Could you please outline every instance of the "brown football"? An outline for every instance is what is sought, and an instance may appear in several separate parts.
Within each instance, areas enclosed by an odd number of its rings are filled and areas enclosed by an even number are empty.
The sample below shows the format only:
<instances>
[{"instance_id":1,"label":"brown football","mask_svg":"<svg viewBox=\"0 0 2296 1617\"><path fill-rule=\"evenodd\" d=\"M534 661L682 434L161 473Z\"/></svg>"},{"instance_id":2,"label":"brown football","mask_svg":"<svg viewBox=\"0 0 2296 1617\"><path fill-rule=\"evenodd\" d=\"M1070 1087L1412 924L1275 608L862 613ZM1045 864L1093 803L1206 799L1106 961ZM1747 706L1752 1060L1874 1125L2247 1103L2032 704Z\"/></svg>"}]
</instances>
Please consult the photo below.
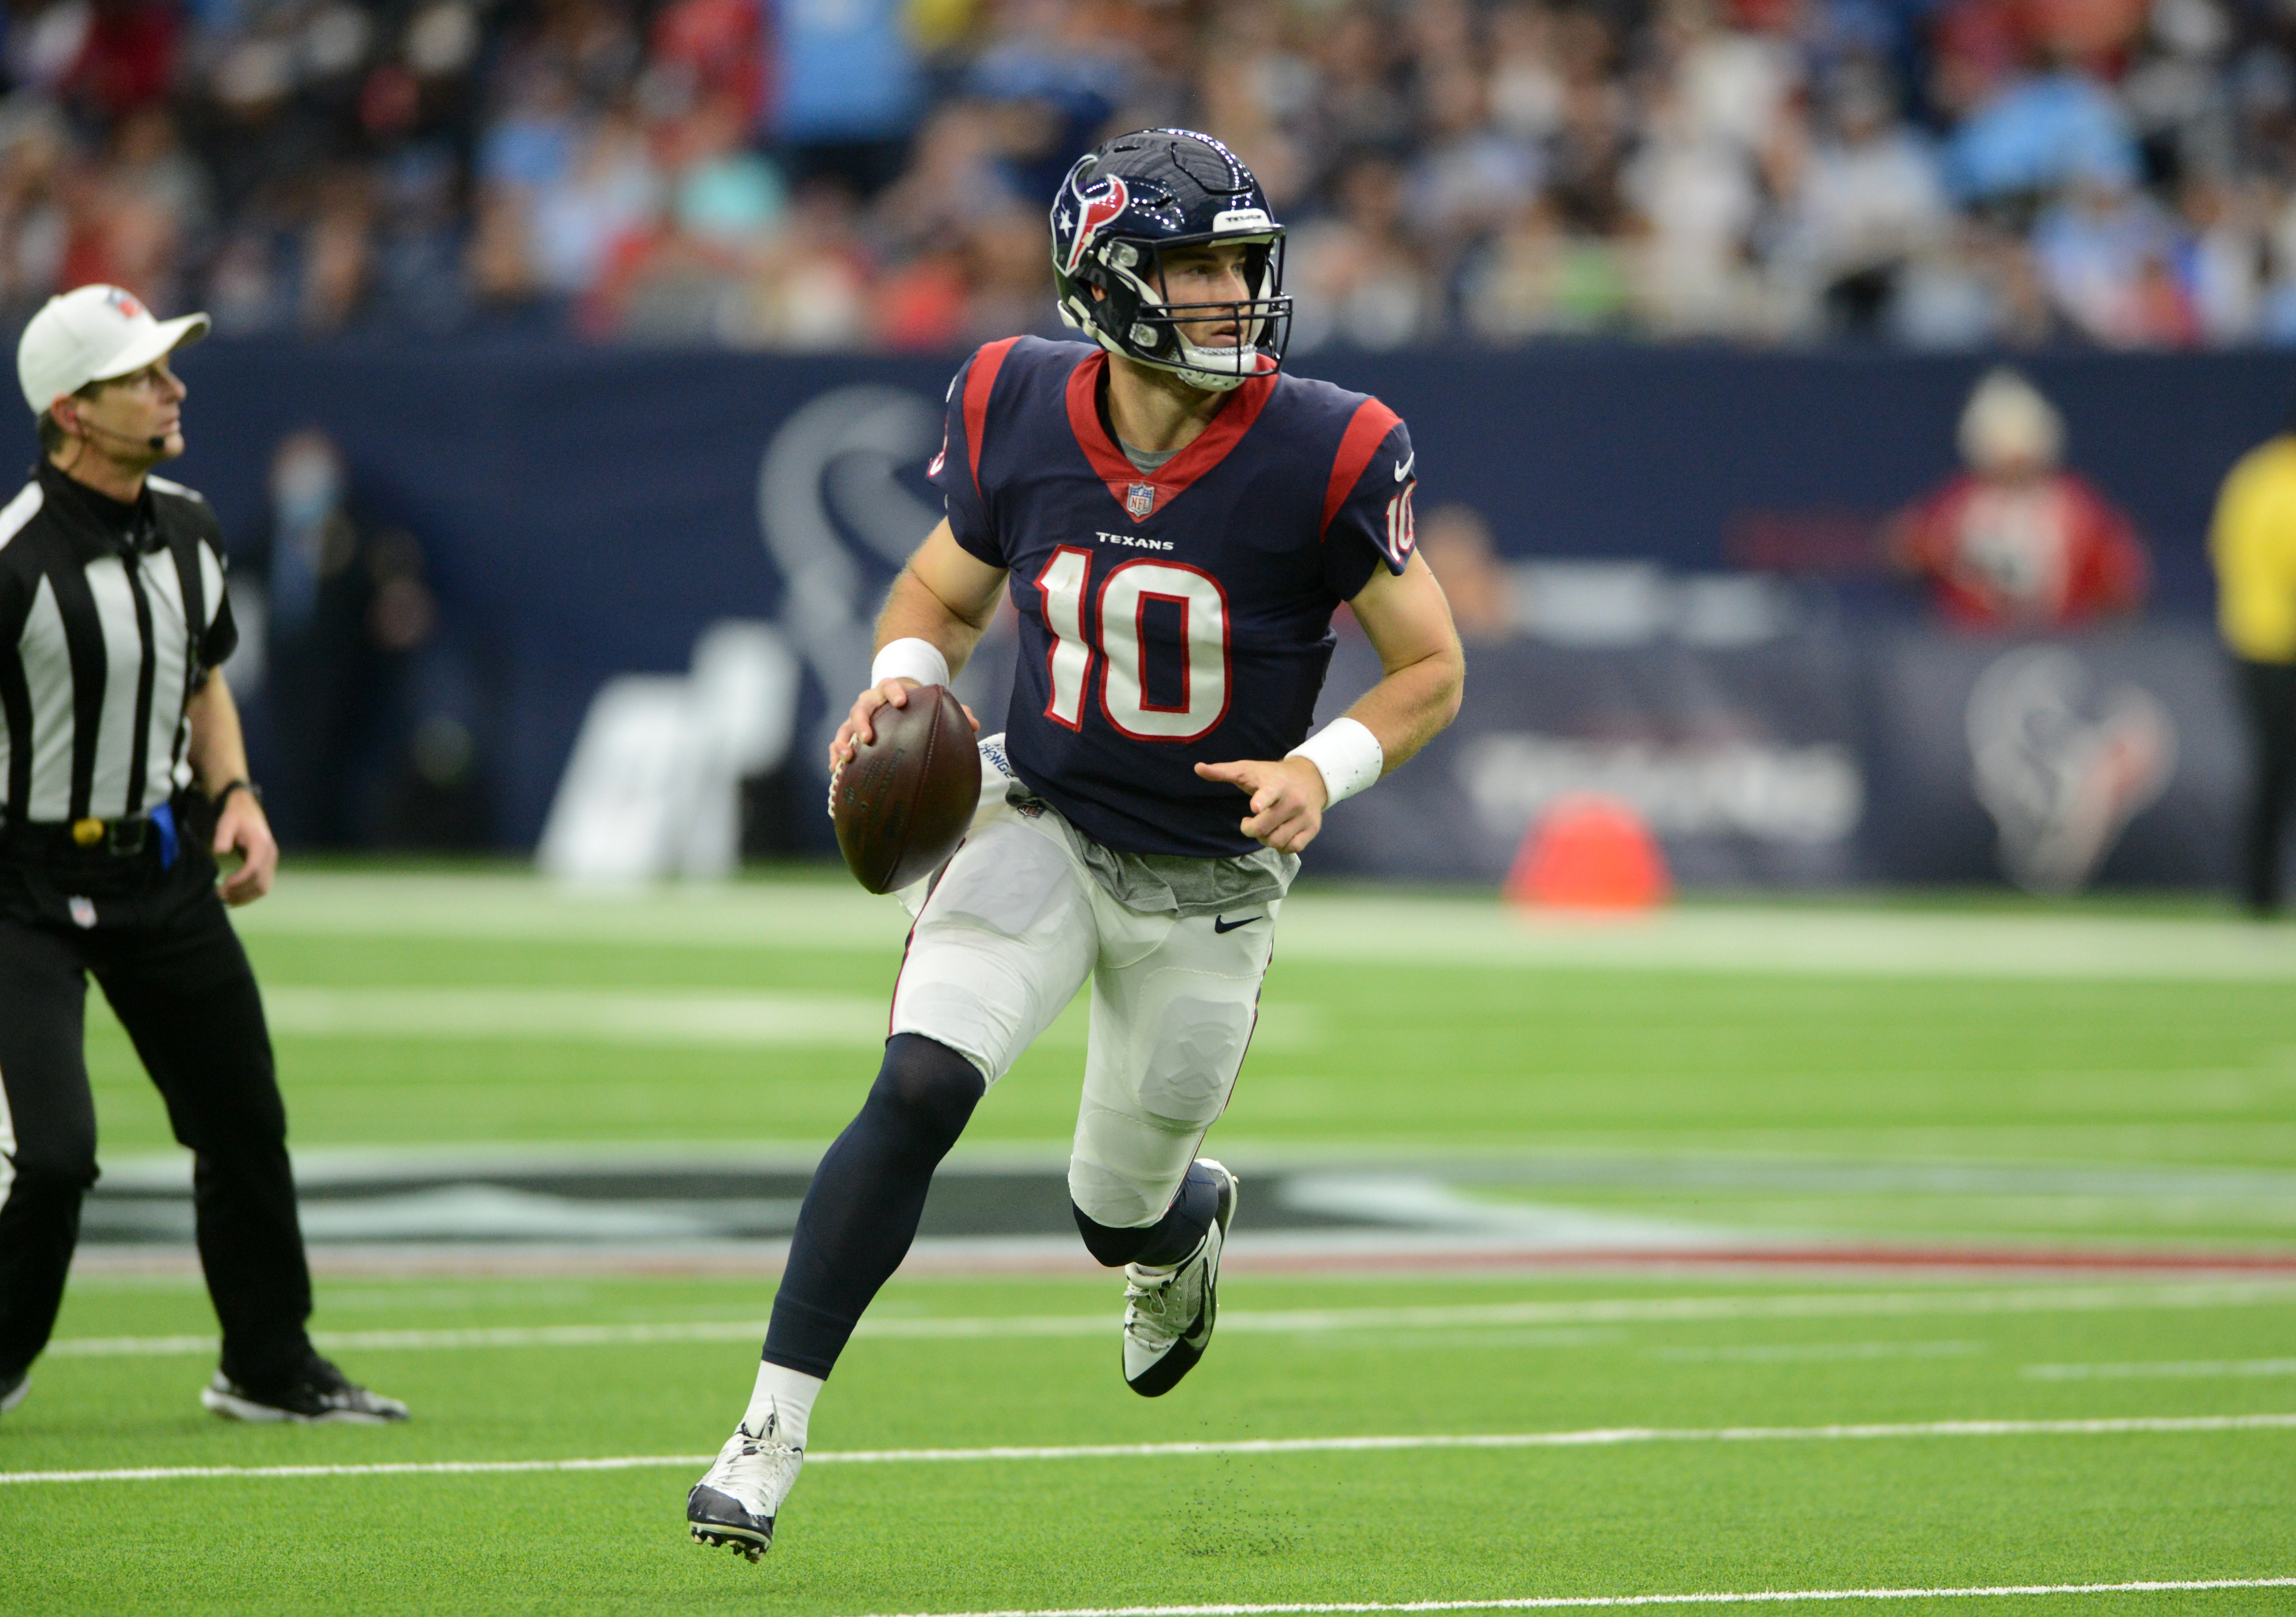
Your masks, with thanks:
<instances>
[{"instance_id":1,"label":"brown football","mask_svg":"<svg viewBox=\"0 0 2296 1617\"><path fill-rule=\"evenodd\" d=\"M873 736L840 772L832 790L832 812L840 846L851 874L871 893L890 893L929 875L953 853L970 825L980 790L980 765L973 730L955 696L944 685L912 689L905 707L882 706L872 719Z\"/></svg>"}]
</instances>

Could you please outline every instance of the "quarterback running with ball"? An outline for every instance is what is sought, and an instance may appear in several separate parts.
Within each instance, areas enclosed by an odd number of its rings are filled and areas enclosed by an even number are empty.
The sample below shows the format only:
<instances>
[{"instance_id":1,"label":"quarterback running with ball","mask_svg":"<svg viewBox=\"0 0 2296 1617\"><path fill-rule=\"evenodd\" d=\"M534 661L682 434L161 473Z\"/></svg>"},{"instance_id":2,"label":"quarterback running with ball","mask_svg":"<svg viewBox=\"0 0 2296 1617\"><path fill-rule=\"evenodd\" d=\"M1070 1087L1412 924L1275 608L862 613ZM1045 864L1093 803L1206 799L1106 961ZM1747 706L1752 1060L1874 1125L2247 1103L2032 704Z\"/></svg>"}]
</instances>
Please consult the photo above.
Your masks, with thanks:
<instances>
[{"instance_id":1,"label":"quarterback running with ball","mask_svg":"<svg viewBox=\"0 0 2296 1617\"><path fill-rule=\"evenodd\" d=\"M1014 339L983 347L951 383L944 445L930 469L947 513L907 563L880 619L873 673L832 747L832 768L873 738L872 715L962 666L1010 585L1022 649L1004 735L982 743L984 793L969 836L919 901L881 1071L860 1114L823 1157L803 1204L748 1411L687 1502L692 1537L758 1558L802 1465L811 1407L862 1313L909 1248L933 1172L985 1092L1091 979L1090 1039L1068 1180L1077 1226L1095 1259L1127 1271L1122 1375L1136 1393L1160 1396L1199 1362L1213 1329L1221 1248L1238 1202L1236 1177L1196 1151L1226 1104L1250 1034L1281 902L1328 809L1418 752L1457 712L1464 665L1443 593L1412 544L1413 451L1403 422L1377 400L1281 372L1291 306L1282 290L1283 233L1250 171L1217 140L1175 129L1115 138L1073 167L1051 213L1060 312L1090 343ZM1385 676L1342 717L1308 735L1344 601L1380 656Z\"/></svg>"}]
</instances>

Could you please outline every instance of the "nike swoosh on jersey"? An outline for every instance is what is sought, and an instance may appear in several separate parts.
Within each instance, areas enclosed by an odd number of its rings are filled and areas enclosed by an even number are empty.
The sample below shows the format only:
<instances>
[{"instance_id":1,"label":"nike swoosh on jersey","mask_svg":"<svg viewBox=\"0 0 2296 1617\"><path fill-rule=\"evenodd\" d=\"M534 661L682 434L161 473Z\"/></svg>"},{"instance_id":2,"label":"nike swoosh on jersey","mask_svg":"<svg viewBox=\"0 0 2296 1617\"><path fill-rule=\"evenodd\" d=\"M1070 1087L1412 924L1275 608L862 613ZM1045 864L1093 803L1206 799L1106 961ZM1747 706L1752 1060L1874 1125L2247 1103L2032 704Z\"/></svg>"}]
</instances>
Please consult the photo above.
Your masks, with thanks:
<instances>
[{"instance_id":1,"label":"nike swoosh on jersey","mask_svg":"<svg viewBox=\"0 0 2296 1617\"><path fill-rule=\"evenodd\" d=\"M1232 923L1225 921L1224 918L1215 917L1215 934L1223 934L1250 925L1259 917L1247 917Z\"/></svg>"},{"instance_id":2,"label":"nike swoosh on jersey","mask_svg":"<svg viewBox=\"0 0 2296 1617\"><path fill-rule=\"evenodd\" d=\"M1393 475L1394 480L1399 483L1405 480L1409 474L1415 461L1415 448L1408 457L1395 469Z\"/></svg>"}]
</instances>

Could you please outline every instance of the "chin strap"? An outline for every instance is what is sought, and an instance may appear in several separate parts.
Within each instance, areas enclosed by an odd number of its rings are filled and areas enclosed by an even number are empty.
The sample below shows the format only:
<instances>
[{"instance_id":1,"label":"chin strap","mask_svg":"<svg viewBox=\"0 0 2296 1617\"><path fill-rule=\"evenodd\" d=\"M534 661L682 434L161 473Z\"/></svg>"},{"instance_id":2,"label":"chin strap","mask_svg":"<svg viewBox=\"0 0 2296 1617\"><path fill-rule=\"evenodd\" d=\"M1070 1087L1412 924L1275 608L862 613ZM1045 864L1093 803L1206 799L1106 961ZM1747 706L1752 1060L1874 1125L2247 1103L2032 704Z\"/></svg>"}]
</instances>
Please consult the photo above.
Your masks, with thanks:
<instances>
[{"instance_id":1,"label":"chin strap","mask_svg":"<svg viewBox=\"0 0 2296 1617\"><path fill-rule=\"evenodd\" d=\"M1131 267L1111 264L1106 267L1127 282L1137 303L1128 331L1129 343L1103 323L1100 306L1086 304L1080 296L1059 300L1057 306L1064 325L1087 334L1108 352L1176 374L1191 386L1210 392L1226 392L1277 369L1254 343L1227 347L1202 347L1188 343L1178 332L1173 310ZM1283 306L1279 311L1251 316L1245 323L1257 331L1267 331L1275 320L1288 316L1289 299L1265 294L1249 300L1252 307L1272 301ZM1168 328L1181 357L1165 358L1153 355L1160 323Z\"/></svg>"},{"instance_id":2,"label":"chin strap","mask_svg":"<svg viewBox=\"0 0 2296 1617\"><path fill-rule=\"evenodd\" d=\"M1193 387L1210 392L1227 392L1259 376L1273 373L1272 368L1259 365L1257 348L1242 350L1254 358L1250 371L1212 368L1224 357L1239 354L1235 348L1201 348L1182 341L1179 345L1185 358L1177 361L1144 355L1122 346L1116 337L1095 324L1085 329L1111 354L1175 374Z\"/></svg>"},{"instance_id":3,"label":"chin strap","mask_svg":"<svg viewBox=\"0 0 2296 1617\"><path fill-rule=\"evenodd\" d=\"M1267 372L1257 347L1204 348L1183 341L1179 345L1187 363L1180 373L1193 385L1210 390L1227 391L1243 383Z\"/></svg>"}]
</instances>

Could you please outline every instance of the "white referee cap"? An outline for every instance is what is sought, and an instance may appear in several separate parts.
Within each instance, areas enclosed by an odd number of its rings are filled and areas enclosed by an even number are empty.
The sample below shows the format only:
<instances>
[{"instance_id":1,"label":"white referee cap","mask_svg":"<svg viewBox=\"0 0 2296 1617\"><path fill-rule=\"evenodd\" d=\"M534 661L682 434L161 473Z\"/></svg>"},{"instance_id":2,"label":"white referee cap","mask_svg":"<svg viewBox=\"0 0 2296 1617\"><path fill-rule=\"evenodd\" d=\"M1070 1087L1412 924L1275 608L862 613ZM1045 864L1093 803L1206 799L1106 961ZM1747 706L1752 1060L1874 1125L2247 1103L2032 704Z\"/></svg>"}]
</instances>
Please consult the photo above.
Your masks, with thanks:
<instances>
[{"instance_id":1,"label":"white referee cap","mask_svg":"<svg viewBox=\"0 0 2296 1617\"><path fill-rule=\"evenodd\" d=\"M74 393L90 382L126 376L207 335L212 322L203 312L160 323L135 296L116 286L92 283L51 298L29 323L19 344L19 382L35 416L47 410L57 397Z\"/></svg>"}]
</instances>

